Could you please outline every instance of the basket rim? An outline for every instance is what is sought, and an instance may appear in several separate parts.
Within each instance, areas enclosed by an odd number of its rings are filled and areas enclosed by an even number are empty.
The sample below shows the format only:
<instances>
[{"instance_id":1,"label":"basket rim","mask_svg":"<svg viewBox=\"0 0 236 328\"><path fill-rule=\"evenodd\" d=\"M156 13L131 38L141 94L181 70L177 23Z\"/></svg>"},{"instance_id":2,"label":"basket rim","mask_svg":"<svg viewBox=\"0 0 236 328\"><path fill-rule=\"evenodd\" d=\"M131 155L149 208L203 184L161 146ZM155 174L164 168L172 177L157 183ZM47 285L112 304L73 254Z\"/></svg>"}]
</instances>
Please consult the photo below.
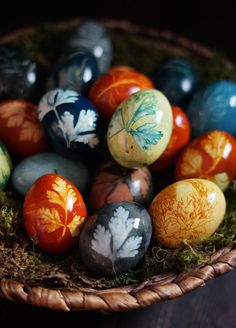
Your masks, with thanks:
<instances>
[{"instance_id":1,"label":"basket rim","mask_svg":"<svg viewBox=\"0 0 236 328\"><path fill-rule=\"evenodd\" d=\"M233 270L236 265L236 245L222 249L213 255L211 263L191 270L181 272L180 274L172 273L166 273L155 276L139 285L130 285L122 287L98 290L87 288L67 289L69 288L48 288L37 286L32 288L27 285L11 279L1 279L0 284L0 297L15 301L29 304L40 307L45 307L49 309L66 311L75 310L99 310L105 312L124 312L148 306L159 302L173 299L182 296L199 287L203 287L207 281L215 278L225 273Z\"/></svg>"},{"instance_id":2,"label":"basket rim","mask_svg":"<svg viewBox=\"0 0 236 328\"><path fill-rule=\"evenodd\" d=\"M39 286L29 287L31 286L13 279L8 279L2 278L0 281L0 297L40 307L45 307L50 309L67 311L74 310L99 310L105 312L127 311L148 306L155 303L176 298L181 296L199 287L203 287L207 281L221 275L234 269L236 265L236 245L232 245L221 249L212 256L210 263L195 268L191 270L184 271L179 274L172 272L161 274L153 277L139 284L129 285L121 287L106 289L78 288L74 289L66 288L47 288ZM200 44L181 36L166 30L144 26L132 23L126 20L101 19L95 19L109 29L132 32L131 33L148 36L187 50L209 59L214 56L214 52L206 47ZM38 26L36 26L19 29L9 34L0 37L0 43L10 42L23 35L32 33ZM74 27L87 18L77 18L72 20L52 23L55 28ZM233 63L226 58L225 65L230 68L235 67Z\"/></svg>"}]
</instances>

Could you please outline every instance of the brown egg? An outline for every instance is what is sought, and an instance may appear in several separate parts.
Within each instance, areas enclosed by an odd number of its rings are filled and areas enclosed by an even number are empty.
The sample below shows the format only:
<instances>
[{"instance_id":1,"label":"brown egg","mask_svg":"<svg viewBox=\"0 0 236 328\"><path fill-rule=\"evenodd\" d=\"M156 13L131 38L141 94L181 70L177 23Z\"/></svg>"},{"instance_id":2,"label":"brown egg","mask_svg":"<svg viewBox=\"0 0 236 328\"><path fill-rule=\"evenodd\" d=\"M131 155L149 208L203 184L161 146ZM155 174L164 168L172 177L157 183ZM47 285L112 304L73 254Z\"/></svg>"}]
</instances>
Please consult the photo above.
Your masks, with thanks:
<instances>
[{"instance_id":1,"label":"brown egg","mask_svg":"<svg viewBox=\"0 0 236 328\"><path fill-rule=\"evenodd\" d=\"M100 168L97 173L91 189L90 198L89 203L93 209L98 209L102 208L105 204L109 203L125 201L134 201L139 203L143 205L147 205L151 200L153 190L153 186L152 177L150 172L147 167L136 169L128 169L121 166L117 164L113 161L108 161L102 166Z\"/></svg>"}]
</instances>

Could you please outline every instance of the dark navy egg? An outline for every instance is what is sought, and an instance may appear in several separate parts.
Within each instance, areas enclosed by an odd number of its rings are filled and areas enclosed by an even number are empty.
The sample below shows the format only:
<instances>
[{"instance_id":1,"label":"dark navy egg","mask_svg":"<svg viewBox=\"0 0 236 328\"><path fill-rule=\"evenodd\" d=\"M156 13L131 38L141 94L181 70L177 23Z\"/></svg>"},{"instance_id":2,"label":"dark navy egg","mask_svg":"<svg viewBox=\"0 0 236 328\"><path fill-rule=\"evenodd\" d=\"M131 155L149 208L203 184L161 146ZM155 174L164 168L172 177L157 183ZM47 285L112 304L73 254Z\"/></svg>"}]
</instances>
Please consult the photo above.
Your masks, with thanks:
<instances>
[{"instance_id":1,"label":"dark navy egg","mask_svg":"<svg viewBox=\"0 0 236 328\"><path fill-rule=\"evenodd\" d=\"M1 45L0 48L0 100L5 99L32 99L36 91L38 83L38 67L36 62L22 54L18 49L9 46Z\"/></svg>"},{"instance_id":2,"label":"dark navy egg","mask_svg":"<svg viewBox=\"0 0 236 328\"><path fill-rule=\"evenodd\" d=\"M75 91L71 90L55 89L45 94L40 101L38 109L39 113L39 118L42 123L45 133L52 147L61 154L66 157L76 158L80 157L80 154L90 151L96 148L100 142L101 131L100 124L100 118L94 106L84 97L80 95Z\"/></svg>"},{"instance_id":3,"label":"dark navy egg","mask_svg":"<svg viewBox=\"0 0 236 328\"><path fill-rule=\"evenodd\" d=\"M150 242L152 231L152 226L150 217L147 211L140 205L134 202L119 202L106 205L88 220L83 228L80 236L79 249L79 253L85 265L91 270L100 274L113 275L127 270L131 268L139 262L146 252Z\"/></svg>"},{"instance_id":4,"label":"dark navy egg","mask_svg":"<svg viewBox=\"0 0 236 328\"><path fill-rule=\"evenodd\" d=\"M162 63L153 74L152 79L156 88L164 93L172 105L185 106L188 101L193 93L196 89L199 83L198 75L193 65L188 61L184 59L180 58L173 58Z\"/></svg>"},{"instance_id":5,"label":"dark navy egg","mask_svg":"<svg viewBox=\"0 0 236 328\"><path fill-rule=\"evenodd\" d=\"M72 34L68 44L69 48L73 48L82 47L89 50L95 56L97 60L100 73L105 73L109 68L111 64L112 56L112 44L106 29L100 24L94 21L86 21L80 25Z\"/></svg>"},{"instance_id":6,"label":"dark navy egg","mask_svg":"<svg viewBox=\"0 0 236 328\"><path fill-rule=\"evenodd\" d=\"M12 176L12 183L16 191L20 193L23 197L29 189L37 179L46 174L58 174L62 176L74 184L83 195L86 192L89 184L89 173L86 167L81 162L67 159L55 153L51 152L46 152L31 156L23 160L14 168Z\"/></svg>"},{"instance_id":7,"label":"dark navy egg","mask_svg":"<svg viewBox=\"0 0 236 328\"><path fill-rule=\"evenodd\" d=\"M98 67L96 59L93 54L86 50L81 48L78 48L64 54L56 65L54 70L48 81L48 89L52 90L53 89L58 88L74 90L84 95L86 95L89 89L93 82L97 79L99 74Z\"/></svg>"},{"instance_id":8,"label":"dark navy egg","mask_svg":"<svg viewBox=\"0 0 236 328\"><path fill-rule=\"evenodd\" d=\"M236 134L236 83L228 81L218 81L198 91L193 97L187 109L187 114L191 123L193 136L197 136L208 131L215 130L222 130L228 132L232 134Z\"/></svg>"}]
</instances>

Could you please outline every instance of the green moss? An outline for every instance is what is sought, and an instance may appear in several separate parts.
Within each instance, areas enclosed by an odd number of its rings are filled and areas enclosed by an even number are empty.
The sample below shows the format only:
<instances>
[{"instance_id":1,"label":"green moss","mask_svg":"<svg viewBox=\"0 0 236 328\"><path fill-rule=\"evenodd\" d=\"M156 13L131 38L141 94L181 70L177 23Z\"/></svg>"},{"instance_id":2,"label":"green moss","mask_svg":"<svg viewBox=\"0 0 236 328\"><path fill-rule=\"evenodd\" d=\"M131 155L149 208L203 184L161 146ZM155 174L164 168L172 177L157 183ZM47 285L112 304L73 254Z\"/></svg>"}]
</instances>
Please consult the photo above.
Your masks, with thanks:
<instances>
[{"instance_id":1,"label":"green moss","mask_svg":"<svg viewBox=\"0 0 236 328\"><path fill-rule=\"evenodd\" d=\"M15 200L13 194L9 193L0 192L0 238L9 238L15 236L16 231L20 223L19 222L19 217L21 205L19 201Z\"/></svg>"}]
</instances>

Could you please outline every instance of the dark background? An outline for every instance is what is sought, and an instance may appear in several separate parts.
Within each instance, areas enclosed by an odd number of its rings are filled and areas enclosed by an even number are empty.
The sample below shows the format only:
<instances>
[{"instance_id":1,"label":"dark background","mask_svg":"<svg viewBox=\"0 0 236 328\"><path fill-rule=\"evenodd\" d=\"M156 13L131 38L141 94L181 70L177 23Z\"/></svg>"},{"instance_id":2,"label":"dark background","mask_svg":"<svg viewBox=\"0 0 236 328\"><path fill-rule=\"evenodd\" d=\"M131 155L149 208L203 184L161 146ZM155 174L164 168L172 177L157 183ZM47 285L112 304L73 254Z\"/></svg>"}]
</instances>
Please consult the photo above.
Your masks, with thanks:
<instances>
[{"instance_id":1,"label":"dark background","mask_svg":"<svg viewBox=\"0 0 236 328\"><path fill-rule=\"evenodd\" d=\"M45 4L41 1L26 4L23 0L13 5L13 2L5 3L0 12L0 34L5 34L20 28L47 22L65 20L77 17L128 19L136 23L170 30L225 53L236 62L236 12L234 8L234 1L192 1L186 2L178 0L153 1L147 0L140 1L96 0L83 2L79 0L53 1L48 0ZM96 327L149 328L157 327L166 328L213 328L217 327L231 328L236 327L236 271L210 282L202 289L193 292L188 295L176 300L154 305L145 309L125 314L114 314L106 315L96 312L60 313L18 304L0 300L0 328L13 327L17 324L25 327L63 327L76 324L81 326Z\"/></svg>"},{"instance_id":2,"label":"dark background","mask_svg":"<svg viewBox=\"0 0 236 328\"><path fill-rule=\"evenodd\" d=\"M65 20L75 17L90 17L128 19L134 22L171 30L207 45L213 48L217 48L226 53L236 61L236 11L234 8L236 4L234 0L202 1L191 0L187 1L177 0L143 0L141 1L127 0L66 0L28 1L27 4L25 0L12 2L8 0L4 2L4 8L1 8L0 15L0 33L5 33L24 26L39 24L43 22Z\"/></svg>"}]
</instances>

